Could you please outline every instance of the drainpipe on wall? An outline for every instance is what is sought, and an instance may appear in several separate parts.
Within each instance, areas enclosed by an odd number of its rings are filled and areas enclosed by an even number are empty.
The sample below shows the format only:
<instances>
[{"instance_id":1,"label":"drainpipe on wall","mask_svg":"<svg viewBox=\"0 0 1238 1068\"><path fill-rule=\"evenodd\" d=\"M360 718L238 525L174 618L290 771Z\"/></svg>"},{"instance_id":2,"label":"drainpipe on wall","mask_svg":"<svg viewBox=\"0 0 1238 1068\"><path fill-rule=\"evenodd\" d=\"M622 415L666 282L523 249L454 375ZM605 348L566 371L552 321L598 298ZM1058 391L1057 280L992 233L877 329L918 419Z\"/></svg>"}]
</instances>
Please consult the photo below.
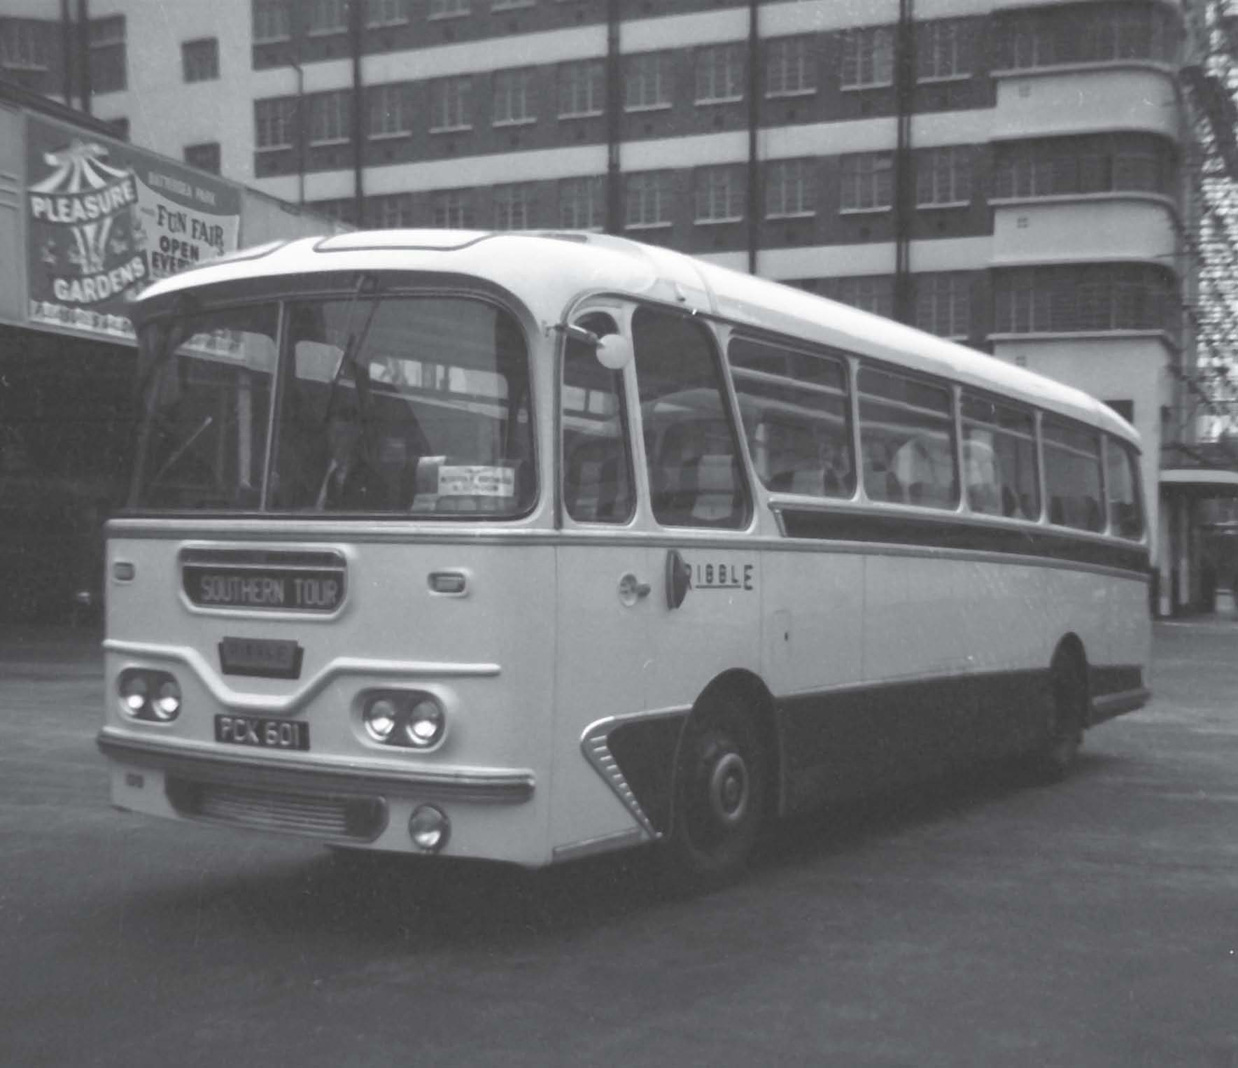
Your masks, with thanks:
<instances>
[{"instance_id":1,"label":"drainpipe on wall","mask_svg":"<svg viewBox=\"0 0 1238 1068\"><path fill-rule=\"evenodd\" d=\"M620 234L623 225L622 210L620 160L620 143L623 96L621 74L620 35L620 0L607 0L606 112L607 168L605 183L605 231L610 234Z\"/></svg>"},{"instance_id":2,"label":"drainpipe on wall","mask_svg":"<svg viewBox=\"0 0 1238 1068\"><path fill-rule=\"evenodd\" d=\"M90 69L89 36L89 15L88 0L78 0L77 49L80 74L80 107L86 115L92 114L92 82Z\"/></svg>"},{"instance_id":3,"label":"drainpipe on wall","mask_svg":"<svg viewBox=\"0 0 1238 1068\"><path fill-rule=\"evenodd\" d=\"M66 106L72 107L74 81L73 76L73 26L71 16L70 0L60 0L61 20L61 48L63 59L62 86L62 94Z\"/></svg>"},{"instance_id":4,"label":"drainpipe on wall","mask_svg":"<svg viewBox=\"0 0 1238 1068\"><path fill-rule=\"evenodd\" d=\"M352 66L352 137L355 213L358 227L365 227L365 212L363 179L364 157L364 107L361 65L361 57L363 42L363 20L365 5L363 0L353 0L349 5L349 35Z\"/></svg>"},{"instance_id":5,"label":"drainpipe on wall","mask_svg":"<svg viewBox=\"0 0 1238 1068\"><path fill-rule=\"evenodd\" d=\"M911 118L914 107L915 66L914 0L900 0L895 52L896 105L897 117L897 145L895 163L895 225L896 255L894 289L894 318L909 324L914 319L910 264L910 245L915 196L912 162Z\"/></svg>"},{"instance_id":6,"label":"drainpipe on wall","mask_svg":"<svg viewBox=\"0 0 1238 1068\"><path fill-rule=\"evenodd\" d=\"M759 236L760 184L758 137L761 113L760 104L763 88L759 28L759 0L749 0L748 70L749 76L747 195L747 249L748 273L756 275L757 269Z\"/></svg>"}]
</instances>

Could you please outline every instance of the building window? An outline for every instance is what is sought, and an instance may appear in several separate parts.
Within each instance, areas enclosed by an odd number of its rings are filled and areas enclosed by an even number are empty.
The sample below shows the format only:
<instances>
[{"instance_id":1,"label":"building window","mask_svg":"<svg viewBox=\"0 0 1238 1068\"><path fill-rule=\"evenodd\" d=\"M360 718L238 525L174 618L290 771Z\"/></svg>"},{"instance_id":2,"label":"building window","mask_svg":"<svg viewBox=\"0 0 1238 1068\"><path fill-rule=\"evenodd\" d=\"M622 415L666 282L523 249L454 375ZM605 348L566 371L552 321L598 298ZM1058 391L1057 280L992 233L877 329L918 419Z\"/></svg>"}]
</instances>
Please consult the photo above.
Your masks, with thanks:
<instances>
[{"instance_id":1,"label":"building window","mask_svg":"<svg viewBox=\"0 0 1238 1068\"><path fill-rule=\"evenodd\" d=\"M893 277L876 275L838 278L833 281L831 296L836 300L862 310L890 318L893 313Z\"/></svg>"},{"instance_id":2,"label":"building window","mask_svg":"<svg viewBox=\"0 0 1238 1068\"><path fill-rule=\"evenodd\" d=\"M915 325L920 329L943 337L966 338L971 332L971 278L966 272L919 273L914 276L915 296Z\"/></svg>"},{"instance_id":3,"label":"building window","mask_svg":"<svg viewBox=\"0 0 1238 1068\"><path fill-rule=\"evenodd\" d=\"M409 22L408 0L368 0L366 16L366 26L370 28L379 28L404 24Z\"/></svg>"},{"instance_id":4,"label":"building window","mask_svg":"<svg viewBox=\"0 0 1238 1068\"><path fill-rule=\"evenodd\" d=\"M218 41L215 37L183 42L182 49L183 76L186 83L214 80L219 79L219 64Z\"/></svg>"},{"instance_id":5,"label":"building window","mask_svg":"<svg viewBox=\"0 0 1238 1068\"><path fill-rule=\"evenodd\" d=\"M971 170L971 152L968 146L950 146L927 150L917 153L916 172L917 206L960 205L970 203L972 193Z\"/></svg>"},{"instance_id":6,"label":"building window","mask_svg":"<svg viewBox=\"0 0 1238 1068\"><path fill-rule=\"evenodd\" d=\"M462 16L470 13L470 0L429 0L428 17L432 19Z\"/></svg>"},{"instance_id":7,"label":"building window","mask_svg":"<svg viewBox=\"0 0 1238 1068\"><path fill-rule=\"evenodd\" d=\"M924 81L970 77L973 69L973 32L971 23L961 20L930 20L915 25L916 69L917 80Z\"/></svg>"},{"instance_id":8,"label":"building window","mask_svg":"<svg viewBox=\"0 0 1238 1068\"><path fill-rule=\"evenodd\" d=\"M44 28L50 29L52 23L34 20L0 19L0 68L14 72L41 72L47 70L48 52Z\"/></svg>"},{"instance_id":9,"label":"building window","mask_svg":"<svg viewBox=\"0 0 1238 1068\"><path fill-rule=\"evenodd\" d=\"M604 63L600 60L584 60L562 64L559 68L559 118L596 116L603 113L605 98Z\"/></svg>"},{"instance_id":10,"label":"building window","mask_svg":"<svg viewBox=\"0 0 1238 1068\"><path fill-rule=\"evenodd\" d=\"M1130 399L1110 399L1103 402L1104 403L1129 423L1134 424L1134 402Z\"/></svg>"},{"instance_id":11,"label":"building window","mask_svg":"<svg viewBox=\"0 0 1238 1068\"><path fill-rule=\"evenodd\" d=\"M767 218L784 218L814 215L816 208L816 190L814 161L809 159L772 161L766 165L765 184L765 213Z\"/></svg>"},{"instance_id":12,"label":"building window","mask_svg":"<svg viewBox=\"0 0 1238 1068\"><path fill-rule=\"evenodd\" d=\"M1163 331L1175 337L1178 325L1176 289L1172 273L1153 266L1122 264L1098 264L1079 266L1057 266L998 271L994 279L995 332L1008 334L1101 332L1118 330Z\"/></svg>"},{"instance_id":13,"label":"building window","mask_svg":"<svg viewBox=\"0 0 1238 1068\"><path fill-rule=\"evenodd\" d=\"M127 85L126 60L126 27L124 14L89 21L89 62L92 93L102 93L124 90Z\"/></svg>"},{"instance_id":14,"label":"building window","mask_svg":"<svg viewBox=\"0 0 1238 1068\"><path fill-rule=\"evenodd\" d=\"M767 97L806 95L816 92L816 71L811 39L807 37L788 37L769 40L767 47L765 74L765 93Z\"/></svg>"},{"instance_id":15,"label":"building window","mask_svg":"<svg viewBox=\"0 0 1238 1068\"><path fill-rule=\"evenodd\" d=\"M893 189L893 155L889 152L846 154L840 157L840 210L844 212L870 211L887 209L892 205Z\"/></svg>"},{"instance_id":16,"label":"building window","mask_svg":"<svg viewBox=\"0 0 1238 1068\"><path fill-rule=\"evenodd\" d=\"M744 57L743 46L739 44L724 44L697 48L695 60L695 99L697 103L716 103L742 100L744 91Z\"/></svg>"},{"instance_id":17,"label":"building window","mask_svg":"<svg viewBox=\"0 0 1238 1068\"><path fill-rule=\"evenodd\" d=\"M410 98L411 87L406 84L388 84L368 87L368 114L367 135L372 138L394 137L407 135L412 130L412 102Z\"/></svg>"},{"instance_id":18,"label":"building window","mask_svg":"<svg viewBox=\"0 0 1238 1068\"><path fill-rule=\"evenodd\" d=\"M185 146L183 151L184 159L186 163L201 170L216 174L221 173L221 145L217 142L209 142Z\"/></svg>"},{"instance_id":19,"label":"building window","mask_svg":"<svg viewBox=\"0 0 1238 1068\"><path fill-rule=\"evenodd\" d=\"M308 96L308 142L313 145L320 145L346 142L350 139L351 93L348 89Z\"/></svg>"},{"instance_id":20,"label":"building window","mask_svg":"<svg viewBox=\"0 0 1238 1068\"><path fill-rule=\"evenodd\" d=\"M432 194L432 212L433 226L440 228L469 229L474 226L472 200L473 193L471 189L439 190Z\"/></svg>"},{"instance_id":21,"label":"building window","mask_svg":"<svg viewBox=\"0 0 1238 1068\"><path fill-rule=\"evenodd\" d=\"M307 207L311 210L329 219L353 226L358 224L355 198L347 197L321 200L308 202Z\"/></svg>"},{"instance_id":22,"label":"building window","mask_svg":"<svg viewBox=\"0 0 1238 1068\"><path fill-rule=\"evenodd\" d=\"M697 167L694 174L695 188L695 221L699 224L731 222L742 220L744 216L745 183L743 169L732 165Z\"/></svg>"},{"instance_id":23,"label":"building window","mask_svg":"<svg viewBox=\"0 0 1238 1068\"><path fill-rule=\"evenodd\" d=\"M1174 196L1177 167L1173 147L1159 136L1137 133L1118 134L1009 143L999 146L994 167L994 195L998 198L1027 198L1121 191L1136 191Z\"/></svg>"},{"instance_id":24,"label":"building window","mask_svg":"<svg viewBox=\"0 0 1238 1068\"><path fill-rule=\"evenodd\" d=\"M843 89L863 88L892 85L894 62L894 33L890 27L867 27L847 31L842 36L842 59L840 73L840 84Z\"/></svg>"},{"instance_id":25,"label":"building window","mask_svg":"<svg viewBox=\"0 0 1238 1068\"><path fill-rule=\"evenodd\" d=\"M495 230L528 230L532 224L533 210L533 186L528 184L510 184L494 186L492 198L493 202L494 224Z\"/></svg>"},{"instance_id":26,"label":"building window","mask_svg":"<svg viewBox=\"0 0 1238 1068\"><path fill-rule=\"evenodd\" d=\"M625 93L625 110L636 111L669 108L672 104L671 52L652 52L631 55L625 58L626 74L624 81Z\"/></svg>"},{"instance_id":27,"label":"building window","mask_svg":"<svg viewBox=\"0 0 1238 1068\"><path fill-rule=\"evenodd\" d=\"M465 130L471 128L471 78L467 76L440 79L430 83L430 132Z\"/></svg>"},{"instance_id":28,"label":"building window","mask_svg":"<svg viewBox=\"0 0 1238 1068\"><path fill-rule=\"evenodd\" d=\"M1098 3L1081 6L1014 12L997 17L995 24L994 58L996 69L1024 69L1065 64L1109 62L1129 60L1175 61L1178 44L1177 13L1156 4Z\"/></svg>"},{"instance_id":29,"label":"building window","mask_svg":"<svg viewBox=\"0 0 1238 1068\"><path fill-rule=\"evenodd\" d=\"M255 146L259 150L281 149L291 147L294 143L294 133L296 121L296 97L263 99L254 102L255 126Z\"/></svg>"},{"instance_id":30,"label":"building window","mask_svg":"<svg viewBox=\"0 0 1238 1068\"><path fill-rule=\"evenodd\" d=\"M625 224L628 229L635 229L665 227L672 225L672 173L668 171L635 172L626 176L626 207Z\"/></svg>"},{"instance_id":31,"label":"building window","mask_svg":"<svg viewBox=\"0 0 1238 1068\"><path fill-rule=\"evenodd\" d=\"M254 0L252 11L253 21L253 39L255 44L271 43L291 40L291 13L290 0Z\"/></svg>"},{"instance_id":32,"label":"building window","mask_svg":"<svg viewBox=\"0 0 1238 1068\"><path fill-rule=\"evenodd\" d=\"M527 124L536 122L535 94L536 86L536 70L531 67L517 70L497 71L494 76L493 126Z\"/></svg>"},{"instance_id":33,"label":"building window","mask_svg":"<svg viewBox=\"0 0 1238 1068\"><path fill-rule=\"evenodd\" d=\"M559 225L565 229L599 230L603 228L606 208L604 179L598 175L560 180L558 189L560 210Z\"/></svg>"},{"instance_id":34,"label":"building window","mask_svg":"<svg viewBox=\"0 0 1238 1068\"><path fill-rule=\"evenodd\" d=\"M325 35L346 32L348 28L348 8L346 0L309 0L305 4L306 32L310 35Z\"/></svg>"},{"instance_id":35,"label":"building window","mask_svg":"<svg viewBox=\"0 0 1238 1068\"><path fill-rule=\"evenodd\" d=\"M376 195L366 199L366 224L378 228L406 228L414 225L413 208L413 199L411 193Z\"/></svg>"}]
</instances>

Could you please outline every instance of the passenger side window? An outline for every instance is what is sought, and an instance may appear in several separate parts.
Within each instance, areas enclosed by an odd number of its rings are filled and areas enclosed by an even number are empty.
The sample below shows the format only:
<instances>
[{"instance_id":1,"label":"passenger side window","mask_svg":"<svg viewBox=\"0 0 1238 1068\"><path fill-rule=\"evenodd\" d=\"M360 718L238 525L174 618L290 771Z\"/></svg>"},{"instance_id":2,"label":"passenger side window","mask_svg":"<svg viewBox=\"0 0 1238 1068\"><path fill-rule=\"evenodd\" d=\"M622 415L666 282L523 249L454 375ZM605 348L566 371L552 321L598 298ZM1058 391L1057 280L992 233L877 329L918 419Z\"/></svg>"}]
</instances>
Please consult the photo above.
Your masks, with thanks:
<instances>
[{"instance_id":1,"label":"passenger side window","mask_svg":"<svg viewBox=\"0 0 1238 1068\"><path fill-rule=\"evenodd\" d=\"M962 401L964 479L968 505L972 512L1029 520L1037 520L1040 514L1039 483L1037 475L1034 418L1031 412L965 392Z\"/></svg>"},{"instance_id":2,"label":"passenger side window","mask_svg":"<svg viewBox=\"0 0 1238 1068\"><path fill-rule=\"evenodd\" d=\"M953 509L959 502L951 392L946 386L866 366L859 371L860 427L864 489L870 500L912 504L930 508Z\"/></svg>"},{"instance_id":3,"label":"passenger side window","mask_svg":"<svg viewBox=\"0 0 1238 1068\"><path fill-rule=\"evenodd\" d=\"M728 414L720 368L709 338L701 325L683 316L641 307L633 316L633 340L653 515L659 524L671 526L741 528L749 522L749 502L741 470L739 445Z\"/></svg>"},{"instance_id":4,"label":"passenger side window","mask_svg":"<svg viewBox=\"0 0 1238 1068\"><path fill-rule=\"evenodd\" d=\"M728 355L749 448L758 477L771 491L846 498L853 496L856 483L845 360L795 350L773 343L738 337L729 344Z\"/></svg>"},{"instance_id":5,"label":"passenger side window","mask_svg":"<svg viewBox=\"0 0 1238 1068\"><path fill-rule=\"evenodd\" d=\"M1042 421L1042 436L1049 521L1056 525L1091 531L1103 531L1105 523L1101 486L1101 440L1099 434L1046 416Z\"/></svg>"},{"instance_id":6,"label":"passenger side window","mask_svg":"<svg viewBox=\"0 0 1238 1068\"><path fill-rule=\"evenodd\" d=\"M564 354L562 394L562 477L564 505L568 515L579 522L624 523L634 514L635 497L628 433L628 420L621 372L607 369L599 362L592 344L569 336ZM615 323L608 315L594 314L576 324L600 337L618 332Z\"/></svg>"},{"instance_id":7,"label":"passenger side window","mask_svg":"<svg viewBox=\"0 0 1238 1068\"><path fill-rule=\"evenodd\" d=\"M1106 479L1109 513L1110 532L1116 536L1132 540L1139 540L1143 536L1144 525L1138 489L1139 479L1139 467L1138 456L1127 446L1113 438L1106 438Z\"/></svg>"}]
</instances>

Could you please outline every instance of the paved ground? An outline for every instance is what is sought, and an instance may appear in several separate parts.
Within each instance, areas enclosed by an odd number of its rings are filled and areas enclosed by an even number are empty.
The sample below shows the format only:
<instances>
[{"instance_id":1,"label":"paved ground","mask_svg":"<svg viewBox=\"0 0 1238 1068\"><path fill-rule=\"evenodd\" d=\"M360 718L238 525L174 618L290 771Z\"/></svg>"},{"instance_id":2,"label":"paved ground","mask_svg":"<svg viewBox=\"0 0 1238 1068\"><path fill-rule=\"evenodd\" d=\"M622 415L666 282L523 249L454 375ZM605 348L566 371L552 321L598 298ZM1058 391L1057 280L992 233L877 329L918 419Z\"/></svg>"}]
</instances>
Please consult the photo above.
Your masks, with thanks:
<instances>
[{"instance_id":1,"label":"paved ground","mask_svg":"<svg viewBox=\"0 0 1238 1068\"><path fill-rule=\"evenodd\" d=\"M1122 1066L1238 1066L1238 625L1230 617L1157 625L1153 705L1091 733L1079 773L1059 787L1028 789L992 772L780 829L746 883L691 901L660 897L641 858L605 859L532 877L490 866L342 865L311 844L140 819L108 808L102 764L93 747L101 688L93 634L29 631L0 640L0 1066L41 1065L625 1065Z\"/></svg>"}]
</instances>

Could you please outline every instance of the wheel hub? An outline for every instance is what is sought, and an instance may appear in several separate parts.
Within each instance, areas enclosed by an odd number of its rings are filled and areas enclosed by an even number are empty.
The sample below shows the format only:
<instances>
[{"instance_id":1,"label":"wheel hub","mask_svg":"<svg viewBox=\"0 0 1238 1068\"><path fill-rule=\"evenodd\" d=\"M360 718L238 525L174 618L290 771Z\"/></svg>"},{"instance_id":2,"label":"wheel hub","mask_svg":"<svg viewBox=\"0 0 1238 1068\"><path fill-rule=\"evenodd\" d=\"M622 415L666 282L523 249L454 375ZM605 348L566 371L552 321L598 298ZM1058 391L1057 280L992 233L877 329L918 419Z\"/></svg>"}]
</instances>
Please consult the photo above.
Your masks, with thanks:
<instances>
[{"instance_id":1,"label":"wheel hub","mask_svg":"<svg viewBox=\"0 0 1238 1068\"><path fill-rule=\"evenodd\" d=\"M744 817L749 803L749 779L746 765L739 753L727 752L715 764L710 775L709 790L710 808L714 816L724 825L738 824Z\"/></svg>"}]
</instances>

